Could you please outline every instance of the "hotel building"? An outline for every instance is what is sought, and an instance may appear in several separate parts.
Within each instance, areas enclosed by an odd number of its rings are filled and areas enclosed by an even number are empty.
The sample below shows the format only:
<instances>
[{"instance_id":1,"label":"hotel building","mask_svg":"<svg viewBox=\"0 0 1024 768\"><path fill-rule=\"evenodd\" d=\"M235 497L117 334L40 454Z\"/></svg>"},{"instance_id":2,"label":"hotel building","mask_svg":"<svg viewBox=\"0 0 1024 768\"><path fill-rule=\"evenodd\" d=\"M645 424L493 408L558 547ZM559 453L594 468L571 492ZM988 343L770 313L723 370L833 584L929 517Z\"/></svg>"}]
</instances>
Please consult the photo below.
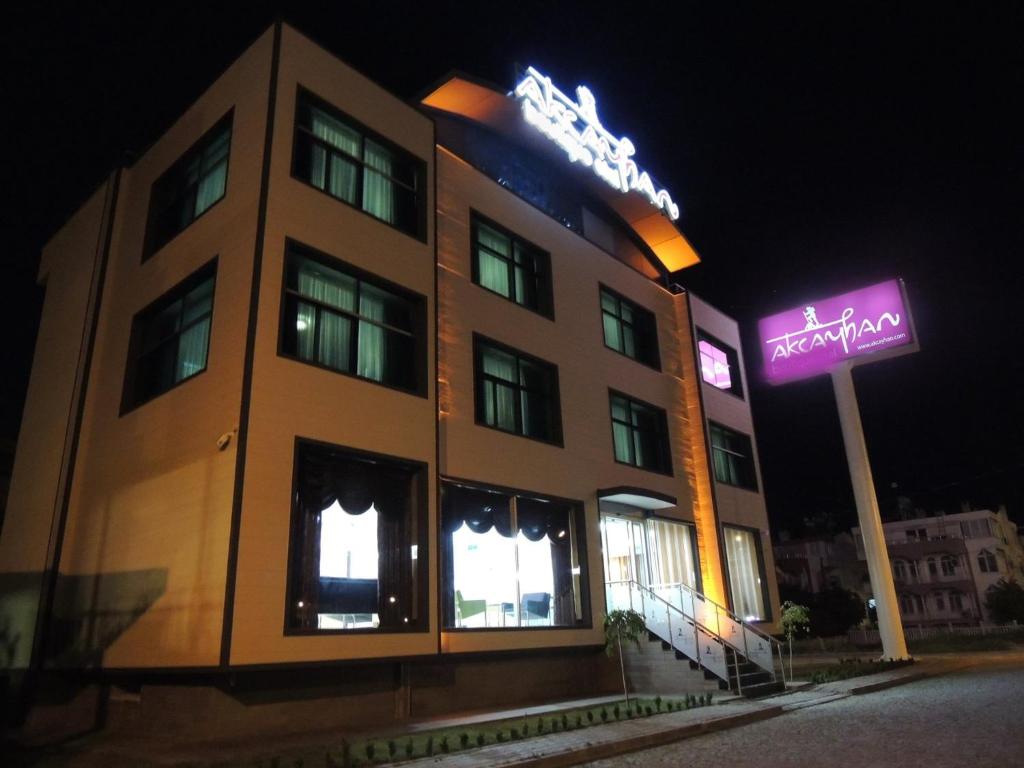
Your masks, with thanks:
<instances>
[{"instance_id":1,"label":"hotel building","mask_svg":"<svg viewBox=\"0 0 1024 768\"><path fill-rule=\"evenodd\" d=\"M603 654L602 619L609 603L656 604L715 656L693 660L734 686L738 648L776 627L778 599L737 324L668 277L699 260L673 219L675 203L632 164L633 184L618 189L537 127L536 101L550 82L531 69L513 94L458 75L447 78L415 104L398 99L287 25L278 24L255 41L161 137L129 165L116 169L44 247L39 273L46 295L0 549L10 688L65 672L98 685L125 721L228 732L351 724L615 690L616 671ZM592 98L581 88L578 107L599 126Z\"/></svg>"}]
</instances>

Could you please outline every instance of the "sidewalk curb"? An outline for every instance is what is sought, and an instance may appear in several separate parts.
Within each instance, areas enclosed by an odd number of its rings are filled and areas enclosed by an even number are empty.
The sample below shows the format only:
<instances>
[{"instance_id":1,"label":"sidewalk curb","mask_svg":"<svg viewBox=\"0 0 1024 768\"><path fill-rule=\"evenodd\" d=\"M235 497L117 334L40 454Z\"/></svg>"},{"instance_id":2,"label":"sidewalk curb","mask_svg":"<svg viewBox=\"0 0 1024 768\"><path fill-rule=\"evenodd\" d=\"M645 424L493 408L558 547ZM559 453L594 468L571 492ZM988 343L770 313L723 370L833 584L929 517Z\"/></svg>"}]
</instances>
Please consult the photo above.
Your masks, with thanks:
<instances>
[{"instance_id":1,"label":"sidewalk curb","mask_svg":"<svg viewBox=\"0 0 1024 768\"><path fill-rule=\"evenodd\" d=\"M933 677L939 676L952 670L938 670L933 672L919 672L906 675L896 678L877 682L849 689L848 693L852 696L864 695L916 682Z\"/></svg>"}]
</instances>

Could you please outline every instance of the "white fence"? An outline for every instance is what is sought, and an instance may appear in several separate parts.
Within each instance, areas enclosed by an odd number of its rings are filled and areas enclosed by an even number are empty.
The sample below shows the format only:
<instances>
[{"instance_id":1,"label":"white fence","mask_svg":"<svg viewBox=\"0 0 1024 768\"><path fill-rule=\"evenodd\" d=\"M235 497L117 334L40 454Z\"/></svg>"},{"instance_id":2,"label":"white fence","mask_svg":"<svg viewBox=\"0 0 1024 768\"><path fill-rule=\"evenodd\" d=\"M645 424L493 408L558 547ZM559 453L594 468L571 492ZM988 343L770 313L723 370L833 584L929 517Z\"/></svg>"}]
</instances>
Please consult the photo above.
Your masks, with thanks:
<instances>
[{"instance_id":1,"label":"white fence","mask_svg":"<svg viewBox=\"0 0 1024 768\"><path fill-rule=\"evenodd\" d=\"M1024 626L1015 623L1007 625L953 626L933 625L929 626L904 627L904 635L907 640L919 640L939 636L957 635L974 636L999 635L1024 631ZM878 630L858 629L851 629L848 634L848 640L853 643L866 644L879 643L880 639Z\"/></svg>"}]
</instances>

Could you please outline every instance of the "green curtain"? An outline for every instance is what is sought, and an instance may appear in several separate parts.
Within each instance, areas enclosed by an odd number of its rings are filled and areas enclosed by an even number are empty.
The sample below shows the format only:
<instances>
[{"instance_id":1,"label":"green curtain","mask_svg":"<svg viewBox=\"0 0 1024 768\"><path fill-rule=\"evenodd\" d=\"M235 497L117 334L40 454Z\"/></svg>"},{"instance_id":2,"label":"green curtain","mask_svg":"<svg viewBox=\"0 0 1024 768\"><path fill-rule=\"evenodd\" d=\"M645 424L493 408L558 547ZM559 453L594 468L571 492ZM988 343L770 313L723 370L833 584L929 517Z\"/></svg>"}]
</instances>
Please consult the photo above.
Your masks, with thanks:
<instances>
[{"instance_id":1,"label":"green curtain","mask_svg":"<svg viewBox=\"0 0 1024 768\"><path fill-rule=\"evenodd\" d=\"M389 223L393 223L395 219L395 208L393 183L390 178L392 171L392 154L370 140L366 140L364 154L365 167L362 206L365 211Z\"/></svg>"},{"instance_id":2,"label":"green curtain","mask_svg":"<svg viewBox=\"0 0 1024 768\"><path fill-rule=\"evenodd\" d=\"M618 351L622 351L621 326L618 319L606 313L602 313L603 321L605 344L610 347Z\"/></svg>"},{"instance_id":3,"label":"green curtain","mask_svg":"<svg viewBox=\"0 0 1024 768\"><path fill-rule=\"evenodd\" d=\"M200 170L202 177L198 184L194 212L194 217L198 216L224 196L226 185L228 158L231 134L229 128L216 137L210 145L203 152Z\"/></svg>"},{"instance_id":4,"label":"green curtain","mask_svg":"<svg viewBox=\"0 0 1024 768\"><path fill-rule=\"evenodd\" d=\"M351 319L343 315L321 310L313 323L308 323L306 329L297 328L299 339L299 355L305 349L312 358L314 346L313 339L319 336L319 362L330 367L346 371L350 369ZM347 312L355 312L356 280L309 260L303 259L298 269L298 290L300 294ZM312 315L313 307L300 303L299 315Z\"/></svg>"},{"instance_id":5,"label":"green curtain","mask_svg":"<svg viewBox=\"0 0 1024 768\"><path fill-rule=\"evenodd\" d=\"M482 286L506 297L511 297L509 278L508 264L504 259L496 257L494 253L499 254L507 259L511 258L509 239L483 224L478 222L477 229L477 241L483 248L477 248L479 281Z\"/></svg>"},{"instance_id":6,"label":"green curtain","mask_svg":"<svg viewBox=\"0 0 1024 768\"><path fill-rule=\"evenodd\" d=\"M487 424L511 431L516 430L515 409L516 388L508 386L495 382L487 381L485 385L485 420ZM498 378L516 384L516 365L514 356L492 349L484 349L482 363L484 372Z\"/></svg>"},{"instance_id":7,"label":"green curtain","mask_svg":"<svg viewBox=\"0 0 1024 768\"><path fill-rule=\"evenodd\" d=\"M384 375L386 347L385 342L385 329L378 325L360 320L358 331L358 351L357 374L376 381L382 381ZM359 313L361 318L382 322L385 318L386 294L364 283L360 290Z\"/></svg>"},{"instance_id":8,"label":"green curtain","mask_svg":"<svg viewBox=\"0 0 1024 768\"><path fill-rule=\"evenodd\" d=\"M321 145L314 145L312 149L311 166L311 182L321 189L326 189L329 193L350 203L355 203L358 166L341 154L330 153L330 185L327 189L326 166L328 153ZM314 107L311 116L311 130L314 135L346 155L358 158L361 137L359 133Z\"/></svg>"}]
</instances>

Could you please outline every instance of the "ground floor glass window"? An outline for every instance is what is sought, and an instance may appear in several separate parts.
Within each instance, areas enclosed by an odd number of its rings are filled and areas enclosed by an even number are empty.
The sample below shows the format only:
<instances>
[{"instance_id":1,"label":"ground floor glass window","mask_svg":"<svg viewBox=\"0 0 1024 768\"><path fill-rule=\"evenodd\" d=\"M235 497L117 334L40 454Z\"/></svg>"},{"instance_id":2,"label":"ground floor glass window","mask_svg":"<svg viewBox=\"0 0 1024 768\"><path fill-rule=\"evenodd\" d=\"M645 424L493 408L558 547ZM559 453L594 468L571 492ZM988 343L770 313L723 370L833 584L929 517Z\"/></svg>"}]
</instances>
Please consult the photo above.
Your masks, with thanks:
<instances>
[{"instance_id":1,"label":"ground floor glass window","mask_svg":"<svg viewBox=\"0 0 1024 768\"><path fill-rule=\"evenodd\" d=\"M733 612L745 620L751 621L768 620L764 590L759 544L755 531L729 526L723 526Z\"/></svg>"},{"instance_id":2,"label":"ground floor glass window","mask_svg":"<svg viewBox=\"0 0 1024 768\"><path fill-rule=\"evenodd\" d=\"M425 479L422 466L300 440L296 448L296 483L293 502L287 617L287 629L300 631L361 630L400 631L419 628L424 612L425 559L418 557L425 537Z\"/></svg>"},{"instance_id":3,"label":"ground floor glass window","mask_svg":"<svg viewBox=\"0 0 1024 768\"><path fill-rule=\"evenodd\" d=\"M587 625L589 620L582 509L578 505L450 483L444 486L443 515L446 626L453 628L506 628Z\"/></svg>"}]
</instances>

